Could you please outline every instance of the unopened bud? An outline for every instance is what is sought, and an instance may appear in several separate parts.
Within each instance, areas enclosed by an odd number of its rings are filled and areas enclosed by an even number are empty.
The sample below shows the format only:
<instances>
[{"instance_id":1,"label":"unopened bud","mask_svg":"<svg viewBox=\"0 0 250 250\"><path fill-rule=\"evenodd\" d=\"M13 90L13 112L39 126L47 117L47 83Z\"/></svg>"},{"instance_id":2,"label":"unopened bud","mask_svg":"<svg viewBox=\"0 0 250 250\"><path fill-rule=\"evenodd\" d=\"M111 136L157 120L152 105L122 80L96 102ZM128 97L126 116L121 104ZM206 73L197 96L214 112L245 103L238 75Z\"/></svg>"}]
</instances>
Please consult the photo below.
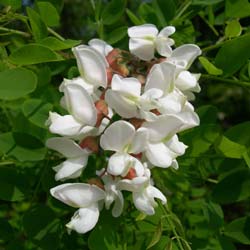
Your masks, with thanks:
<instances>
[{"instance_id":1,"label":"unopened bud","mask_svg":"<svg viewBox=\"0 0 250 250\"><path fill-rule=\"evenodd\" d=\"M162 114L156 109L153 109L149 111L151 111L151 112L158 116Z\"/></svg>"},{"instance_id":2,"label":"unopened bud","mask_svg":"<svg viewBox=\"0 0 250 250\"><path fill-rule=\"evenodd\" d=\"M108 107L105 101L103 100L97 100L99 101L95 102L95 106L97 111L97 120L95 126L98 127L100 126L102 119L108 115Z\"/></svg>"},{"instance_id":3,"label":"unopened bud","mask_svg":"<svg viewBox=\"0 0 250 250\"><path fill-rule=\"evenodd\" d=\"M137 153L139 154L129 154L132 156L140 160L142 157L142 153Z\"/></svg>"},{"instance_id":4,"label":"unopened bud","mask_svg":"<svg viewBox=\"0 0 250 250\"><path fill-rule=\"evenodd\" d=\"M96 153L99 151L99 147L96 137L90 136L89 136L85 138L79 143L81 144L79 144L81 148L86 149L84 148L88 149L93 152Z\"/></svg>"},{"instance_id":5,"label":"unopened bud","mask_svg":"<svg viewBox=\"0 0 250 250\"><path fill-rule=\"evenodd\" d=\"M125 77L129 75L129 71L126 65L123 61L124 61L122 54L122 51L118 49L113 49L107 56L106 58L110 66L114 71L118 73L122 76Z\"/></svg>"},{"instance_id":6,"label":"unopened bud","mask_svg":"<svg viewBox=\"0 0 250 250\"><path fill-rule=\"evenodd\" d=\"M126 176L122 178L126 179L130 179L131 180L135 178L136 176L136 172L134 168L130 168Z\"/></svg>"},{"instance_id":7,"label":"unopened bud","mask_svg":"<svg viewBox=\"0 0 250 250\"><path fill-rule=\"evenodd\" d=\"M140 128L144 121L145 123L145 120L144 119L132 118L128 121L137 129Z\"/></svg>"},{"instance_id":8,"label":"unopened bud","mask_svg":"<svg viewBox=\"0 0 250 250\"><path fill-rule=\"evenodd\" d=\"M103 184L99 179L95 178L92 178L87 181L87 182L92 185L95 185L104 190L104 185Z\"/></svg>"}]
</instances>

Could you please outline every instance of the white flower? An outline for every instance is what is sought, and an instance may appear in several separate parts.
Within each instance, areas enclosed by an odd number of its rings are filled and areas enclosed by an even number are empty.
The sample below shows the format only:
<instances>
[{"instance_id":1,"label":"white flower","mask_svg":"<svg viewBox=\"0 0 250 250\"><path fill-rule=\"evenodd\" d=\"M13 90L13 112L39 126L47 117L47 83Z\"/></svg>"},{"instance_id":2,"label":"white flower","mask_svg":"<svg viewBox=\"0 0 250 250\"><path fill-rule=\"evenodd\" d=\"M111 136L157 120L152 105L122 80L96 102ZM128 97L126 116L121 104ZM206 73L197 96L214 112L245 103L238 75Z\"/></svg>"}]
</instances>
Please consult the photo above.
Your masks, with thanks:
<instances>
[{"instance_id":1,"label":"white flower","mask_svg":"<svg viewBox=\"0 0 250 250\"><path fill-rule=\"evenodd\" d=\"M115 110L119 115L125 118L131 118L136 117L141 118L141 114L144 110L147 111L156 107L155 100L161 96L162 96L162 90L155 88L150 89L146 91L141 95L141 84L138 79L132 77L128 78L123 78L115 74L112 79L111 85L111 89L108 89L105 95L105 100L111 108Z\"/></svg>"},{"instance_id":2,"label":"white flower","mask_svg":"<svg viewBox=\"0 0 250 250\"><path fill-rule=\"evenodd\" d=\"M124 201L123 196L121 192L117 187L117 183L119 182L120 178L115 177L108 174L105 170L105 169L100 170L102 171L97 171L97 173L101 178L104 183L105 197L105 205L106 209L109 209L112 203L114 202L114 205L112 211L112 215L115 217L117 217L121 215L123 209L124 203Z\"/></svg>"},{"instance_id":3,"label":"white flower","mask_svg":"<svg viewBox=\"0 0 250 250\"><path fill-rule=\"evenodd\" d=\"M128 34L130 38L129 42L129 46L130 52L138 57L143 60L147 61L153 59L155 50L156 49L159 54L165 57L169 57L172 52L171 46L174 44L174 40L167 37L175 33L175 28L172 26L168 26L163 29L158 33L158 29L154 25L150 24L145 24L138 26L134 26L128 29Z\"/></svg>"},{"instance_id":4,"label":"white flower","mask_svg":"<svg viewBox=\"0 0 250 250\"><path fill-rule=\"evenodd\" d=\"M88 43L90 47L94 48L96 50L101 54L106 57L109 53L110 52L113 50L113 47L108 44L104 41L100 39L91 39Z\"/></svg>"},{"instance_id":5,"label":"white flower","mask_svg":"<svg viewBox=\"0 0 250 250\"><path fill-rule=\"evenodd\" d=\"M107 87L107 74L106 69L108 66L108 64L103 54L102 54L97 50L88 46L84 45L79 45L81 46L74 47L72 50L77 60L78 69L79 69L82 78L86 80L86 82L90 84L95 86L97 89L100 85L101 86L105 88Z\"/></svg>"},{"instance_id":6,"label":"white flower","mask_svg":"<svg viewBox=\"0 0 250 250\"><path fill-rule=\"evenodd\" d=\"M161 200L164 205L166 203L166 199L164 195L158 189L153 186L152 186L150 178L150 170L145 168L145 170L144 175L136 177L131 180L127 179L121 180L118 184L118 188L122 190L126 190L132 192L133 201L137 209L148 215L153 215L155 212L154 208L158 205L157 204L154 199L157 198Z\"/></svg>"},{"instance_id":7,"label":"white flower","mask_svg":"<svg viewBox=\"0 0 250 250\"><path fill-rule=\"evenodd\" d=\"M160 116L158 120L151 122L147 122L143 123L142 128L147 129L148 136L147 145L145 149L145 154L149 162L153 165L159 167L165 168L170 167L172 164L174 168L178 168L176 161L175 163L175 158L180 155L184 154L186 147L183 143L179 142L176 133L181 130L183 125L183 121L177 116L171 115L163 115L165 116Z\"/></svg>"},{"instance_id":8,"label":"white flower","mask_svg":"<svg viewBox=\"0 0 250 250\"><path fill-rule=\"evenodd\" d=\"M65 157L68 159L53 168L57 173L56 172L55 179L57 180L61 180L61 181L72 178L76 178L79 177L86 166L90 152L84 149L83 149L76 143L72 140L67 138L59 137L55 137L53 138L49 138L46 143L46 146L51 149L55 150L60 153Z\"/></svg>"},{"instance_id":9,"label":"white flower","mask_svg":"<svg viewBox=\"0 0 250 250\"><path fill-rule=\"evenodd\" d=\"M50 132L64 136L70 137L77 138L85 134L89 134L91 132L96 133L96 128L94 127L96 123L97 119L97 112L93 100L85 89L81 86L77 84L66 84L64 87L64 100L65 106L70 115L66 115L62 116L54 112L50 112L50 116L48 121Z\"/></svg>"},{"instance_id":10,"label":"white flower","mask_svg":"<svg viewBox=\"0 0 250 250\"><path fill-rule=\"evenodd\" d=\"M140 175L144 170L143 166L139 160L129 154L137 154L143 151L145 147L147 139L146 129L139 129L136 131L133 125L128 122L124 121L117 121L112 124L107 128L103 134L100 139L100 146L105 150L109 150L117 152L110 157L107 170L109 174L117 176L119 175L125 177L131 168L134 168L137 175Z\"/></svg>"},{"instance_id":11,"label":"white flower","mask_svg":"<svg viewBox=\"0 0 250 250\"><path fill-rule=\"evenodd\" d=\"M105 192L101 189L96 186L82 183L69 183L67 184L63 184L55 187L50 190L52 196L64 203L75 208L79 208L74 215L71 220L66 226L71 230L75 230L76 232L84 234L92 229L96 224L98 220L99 216L99 209L98 202L105 199Z\"/></svg>"}]
</instances>

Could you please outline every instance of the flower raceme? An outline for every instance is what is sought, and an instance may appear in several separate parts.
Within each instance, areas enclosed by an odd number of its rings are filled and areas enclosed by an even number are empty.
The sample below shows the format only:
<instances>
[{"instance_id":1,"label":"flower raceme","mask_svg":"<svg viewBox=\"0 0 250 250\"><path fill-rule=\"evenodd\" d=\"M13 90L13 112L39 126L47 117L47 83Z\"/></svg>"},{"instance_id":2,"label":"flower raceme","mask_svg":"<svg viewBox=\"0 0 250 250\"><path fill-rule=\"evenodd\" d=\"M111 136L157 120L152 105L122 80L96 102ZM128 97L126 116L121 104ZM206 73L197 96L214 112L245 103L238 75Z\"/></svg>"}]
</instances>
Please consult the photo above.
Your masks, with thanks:
<instances>
[{"instance_id":1,"label":"flower raceme","mask_svg":"<svg viewBox=\"0 0 250 250\"><path fill-rule=\"evenodd\" d=\"M86 183L72 183L62 184L51 189L51 195L62 202L78 209L67 226L69 230L74 230L80 233L85 233L91 230L97 223L101 209L112 209L112 214L115 218L121 215L124 205L123 190L131 192L134 205L138 210L148 215L154 215L157 204L156 199L165 204L167 199L162 192L154 186L151 171L152 167L167 168L171 167L178 169L177 157L184 154L187 146L179 141L177 133L195 126L199 125L199 118L189 100L194 100L194 92L199 92L199 74L194 74L189 71L190 66L201 52L198 46L192 44L188 44L172 49L175 41L169 37L175 32L175 28L171 26L166 27L159 31L152 23L139 26L135 26L128 29L129 41L129 51L113 48L104 41L97 39L93 39L87 44L72 48L80 74L78 78L64 79L58 90L62 93L61 105L66 111L67 115L61 115L55 112L50 112L47 124L51 133L61 136L52 138L47 141L47 147L58 152L66 159L61 163L53 168L56 172L55 179L61 181L77 178L84 174L84 169L88 166L88 157L102 157L101 170L91 169L97 177L89 179ZM100 156L105 152L105 157Z\"/></svg>"}]
</instances>

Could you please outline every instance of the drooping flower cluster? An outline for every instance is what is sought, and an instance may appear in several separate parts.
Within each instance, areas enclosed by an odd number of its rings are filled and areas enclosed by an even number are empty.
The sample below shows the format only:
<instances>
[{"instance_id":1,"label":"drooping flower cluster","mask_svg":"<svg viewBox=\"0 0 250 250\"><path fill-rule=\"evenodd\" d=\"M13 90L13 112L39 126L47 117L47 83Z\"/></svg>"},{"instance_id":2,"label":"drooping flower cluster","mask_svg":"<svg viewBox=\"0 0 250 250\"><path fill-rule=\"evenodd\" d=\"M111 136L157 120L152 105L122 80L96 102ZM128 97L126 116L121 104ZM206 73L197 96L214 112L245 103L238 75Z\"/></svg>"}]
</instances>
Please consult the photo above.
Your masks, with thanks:
<instances>
[{"instance_id":1,"label":"drooping flower cluster","mask_svg":"<svg viewBox=\"0 0 250 250\"><path fill-rule=\"evenodd\" d=\"M61 137L50 138L47 142L48 147L62 154L67 159L53 168L56 172L55 179L63 181L81 176L87 164L89 155L106 153L106 160L103 164L103 169L96 171L96 178L91 180L87 183L69 183L60 185L51 189L51 194L57 199L72 207L78 208L67 227L80 233L86 233L96 225L101 208L111 209L114 217L121 216L124 204L123 191L131 191L135 208L148 215L153 215L157 204L155 199L159 199L164 204L166 199L162 192L154 186L150 170L154 167L166 168L171 167L178 169L177 157L185 153L186 145L179 141L177 133L199 124L199 119L192 105L189 101L195 98L193 92L199 92L199 74L194 74L188 71L189 67L201 52L198 46L191 44L183 45L172 50L175 41L168 37L176 31L171 25L158 32L156 26L149 24L128 28L130 52L114 48L99 39L92 39L88 45L83 45L73 48L73 52L76 58L80 76L73 79L64 79L59 89L63 94L61 105L68 111L67 115L50 112L48 122L49 130Z\"/></svg>"}]
</instances>

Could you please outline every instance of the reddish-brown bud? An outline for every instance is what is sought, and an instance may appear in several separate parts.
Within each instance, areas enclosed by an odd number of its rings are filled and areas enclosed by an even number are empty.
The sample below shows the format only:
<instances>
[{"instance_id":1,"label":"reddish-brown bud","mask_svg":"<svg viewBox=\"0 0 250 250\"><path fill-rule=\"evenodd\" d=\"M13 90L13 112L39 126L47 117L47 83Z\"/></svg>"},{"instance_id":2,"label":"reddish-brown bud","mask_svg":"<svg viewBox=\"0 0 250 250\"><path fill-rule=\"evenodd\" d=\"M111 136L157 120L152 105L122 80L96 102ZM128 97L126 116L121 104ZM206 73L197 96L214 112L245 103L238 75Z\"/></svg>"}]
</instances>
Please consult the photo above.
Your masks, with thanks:
<instances>
[{"instance_id":1,"label":"reddish-brown bud","mask_svg":"<svg viewBox=\"0 0 250 250\"><path fill-rule=\"evenodd\" d=\"M87 182L92 185L95 185L104 190L104 185L103 184L99 179L95 178L92 178L87 181Z\"/></svg>"},{"instance_id":2,"label":"reddish-brown bud","mask_svg":"<svg viewBox=\"0 0 250 250\"><path fill-rule=\"evenodd\" d=\"M103 118L108 115L108 107L105 101L101 99L102 100L99 100L95 102L95 106L97 111L97 120L95 126L98 127L99 127Z\"/></svg>"},{"instance_id":3,"label":"reddish-brown bud","mask_svg":"<svg viewBox=\"0 0 250 250\"><path fill-rule=\"evenodd\" d=\"M162 114L156 109L153 109L149 111L151 111L151 112L158 116Z\"/></svg>"},{"instance_id":4,"label":"reddish-brown bud","mask_svg":"<svg viewBox=\"0 0 250 250\"><path fill-rule=\"evenodd\" d=\"M145 120L144 119L132 118L128 121L137 129L140 128L144 121L145 123Z\"/></svg>"},{"instance_id":5,"label":"reddish-brown bud","mask_svg":"<svg viewBox=\"0 0 250 250\"><path fill-rule=\"evenodd\" d=\"M106 57L107 60L110 66L113 70L114 71L121 75L121 76L125 77L129 75L129 71L126 65L123 61L124 60L122 55L122 51L119 49L113 49Z\"/></svg>"},{"instance_id":6,"label":"reddish-brown bud","mask_svg":"<svg viewBox=\"0 0 250 250\"><path fill-rule=\"evenodd\" d=\"M106 69L107 75L107 81L109 87L111 84L112 79L113 75L113 72L112 67L111 69L110 67Z\"/></svg>"},{"instance_id":7,"label":"reddish-brown bud","mask_svg":"<svg viewBox=\"0 0 250 250\"><path fill-rule=\"evenodd\" d=\"M137 153L139 154L132 154L130 155L140 160L142 157L142 153Z\"/></svg>"},{"instance_id":8,"label":"reddish-brown bud","mask_svg":"<svg viewBox=\"0 0 250 250\"><path fill-rule=\"evenodd\" d=\"M81 144L79 144L81 148L85 149L85 148L90 150L95 153L97 153L99 151L99 147L98 143L97 138L92 136L89 136L85 138L79 143Z\"/></svg>"},{"instance_id":9,"label":"reddish-brown bud","mask_svg":"<svg viewBox=\"0 0 250 250\"><path fill-rule=\"evenodd\" d=\"M130 179L131 180L136 177L136 172L134 168L130 168L127 174L124 178L125 179Z\"/></svg>"}]
</instances>

